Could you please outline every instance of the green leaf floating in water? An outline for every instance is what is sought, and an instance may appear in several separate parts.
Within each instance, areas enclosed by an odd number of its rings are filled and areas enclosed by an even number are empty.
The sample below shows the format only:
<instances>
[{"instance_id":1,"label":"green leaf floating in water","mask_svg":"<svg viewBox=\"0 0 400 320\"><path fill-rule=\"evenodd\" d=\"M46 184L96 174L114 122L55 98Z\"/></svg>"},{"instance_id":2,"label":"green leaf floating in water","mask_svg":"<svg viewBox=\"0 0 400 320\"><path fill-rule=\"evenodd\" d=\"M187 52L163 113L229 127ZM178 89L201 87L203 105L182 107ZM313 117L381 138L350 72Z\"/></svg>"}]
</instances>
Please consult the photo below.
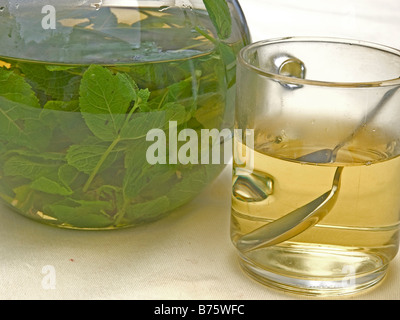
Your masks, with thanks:
<instances>
[{"instance_id":1,"label":"green leaf floating in water","mask_svg":"<svg viewBox=\"0 0 400 320\"><path fill-rule=\"evenodd\" d=\"M32 107L39 108L39 102L31 86L27 83L23 77L15 73L15 72L0 68L0 97L3 97L10 101L23 104Z\"/></svg>"},{"instance_id":2,"label":"green leaf floating in water","mask_svg":"<svg viewBox=\"0 0 400 320\"><path fill-rule=\"evenodd\" d=\"M139 90L136 84L129 75L120 73L113 74L110 70L100 66L91 66L83 75L80 92L80 106L83 117L87 125L94 135L101 140L109 143L108 147L100 146L92 146L86 149L79 146L70 147L67 158L69 164L90 175L83 189L87 191L97 175L107 162L111 163L110 157L122 141L144 139L149 131L153 129L166 129L169 121L183 122L187 117L185 108L179 104L169 105L163 110L140 113L135 113L139 108L140 104L145 103L150 96L148 90Z\"/></svg>"},{"instance_id":3,"label":"green leaf floating in water","mask_svg":"<svg viewBox=\"0 0 400 320\"><path fill-rule=\"evenodd\" d=\"M42 65L33 65L21 62L19 63L19 67L29 80L29 82L34 90L41 91L55 99L69 101L77 98L77 95L80 82L82 69L78 67L78 68L67 67L62 68L58 67ZM69 71L71 72L64 72Z\"/></svg>"},{"instance_id":4,"label":"green leaf floating in water","mask_svg":"<svg viewBox=\"0 0 400 320\"><path fill-rule=\"evenodd\" d=\"M27 83L23 77L13 71L0 68L0 139L13 142L21 145L28 146L32 149L38 149L42 145L46 145L49 139L48 126L43 120L39 102L31 86ZM20 122L24 119L24 123Z\"/></svg>"},{"instance_id":5,"label":"green leaf floating in water","mask_svg":"<svg viewBox=\"0 0 400 320\"><path fill-rule=\"evenodd\" d=\"M89 145L84 144L80 145L73 145L68 149L67 154L67 160L69 165L86 174L91 174L95 169L103 154L107 151L108 148L109 147L103 144L99 145ZM104 168L109 167L116 159L118 154L118 150L113 150L107 158L103 163L99 170L100 171Z\"/></svg>"},{"instance_id":6,"label":"green leaf floating in water","mask_svg":"<svg viewBox=\"0 0 400 320\"><path fill-rule=\"evenodd\" d=\"M30 185L32 189L39 191L40 191L51 194L55 194L63 196L67 196L73 194L73 192L71 189L61 185L56 181L54 181L45 177L41 177L33 181L31 185Z\"/></svg>"},{"instance_id":7,"label":"green leaf floating in water","mask_svg":"<svg viewBox=\"0 0 400 320\"><path fill-rule=\"evenodd\" d=\"M232 32L232 20L228 4L227 4L226 0L203 0L204 3L209 14L210 18L214 25L217 31L218 37L223 40L224 40L230 37Z\"/></svg>"},{"instance_id":8,"label":"green leaf floating in water","mask_svg":"<svg viewBox=\"0 0 400 320\"><path fill-rule=\"evenodd\" d=\"M9 158L4 164L3 169L5 176L17 176L29 179L34 180L38 179L42 177L46 177L50 179L56 179L58 176L58 169L63 162L58 161L39 159L35 159L31 157L25 157L20 155L16 155Z\"/></svg>"},{"instance_id":9,"label":"green leaf floating in water","mask_svg":"<svg viewBox=\"0 0 400 320\"><path fill-rule=\"evenodd\" d=\"M91 65L85 73L81 82L80 91L80 108L86 123L95 136L104 141L113 141L118 138L119 133L125 122L125 118L132 101L136 99L136 93L132 81L124 74L119 73L114 75L107 69L97 65Z\"/></svg>"},{"instance_id":10,"label":"green leaf floating in water","mask_svg":"<svg viewBox=\"0 0 400 320\"><path fill-rule=\"evenodd\" d=\"M79 228L100 228L107 227L111 225L113 221L104 211L112 209L111 203L106 201L69 201L72 203L64 204L55 204L49 205L45 207L47 211L51 212L53 216L62 221L69 224Z\"/></svg>"},{"instance_id":11,"label":"green leaf floating in water","mask_svg":"<svg viewBox=\"0 0 400 320\"><path fill-rule=\"evenodd\" d=\"M165 196L143 203L134 204L130 206L126 209L126 214L125 214L127 218L138 223L142 221L154 220L158 218L166 212L170 207L170 200Z\"/></svg>"}]
</instances>

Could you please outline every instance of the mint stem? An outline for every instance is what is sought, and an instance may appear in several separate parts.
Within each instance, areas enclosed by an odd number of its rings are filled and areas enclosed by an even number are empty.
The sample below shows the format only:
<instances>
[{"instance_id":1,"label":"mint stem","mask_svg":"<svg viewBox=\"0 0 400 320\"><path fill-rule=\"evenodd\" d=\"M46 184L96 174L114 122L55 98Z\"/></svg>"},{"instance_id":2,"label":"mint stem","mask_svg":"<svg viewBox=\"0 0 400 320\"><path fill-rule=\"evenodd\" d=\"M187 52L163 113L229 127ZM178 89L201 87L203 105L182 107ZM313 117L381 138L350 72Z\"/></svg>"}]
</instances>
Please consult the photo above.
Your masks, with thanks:
<instances>
[{"instance_id":1,"label":"mint stem","mask_svg":"<svg viewBox=\"0 0 400 320\"><path fill-rule=\"evenodd\" d=\"M100 169L103 164L107 158L114 149L119 142L120 142L121 138L118 136L112 143L103 155L97 164L95 168L91 174L85 185L83 189L83 192L87 192L90 186Z\"/></svg>"},{"instance_id":2,"label":"mint stem","mask_svg":"<svg viewBox=\"0 0 400 320\"><path fill-rule=\"evenodd\" d=\"M127 207L130 203L130 199L126 199L125 198L124 203L120 211L117 213L116 218L114 225L114 226L118 226L121 222L125 215Z\"/></svg>"},{"instance_id":3,"label":"mint stem","mask_svg":"<svg viewBox=\"0 0 400 320\"><path fill-rule=\"evenodd\" d=\"M197 26L195 28L196 31L208 40L216 45L220 44L219 43L219 41L218 41L212 37L206 32L202 30L202 29Z\"/></svg>"},{"instance_id":4,"label":"mint stem","mask_svg":"<svg viewBox=\"0 0 400 320\"><path fill-rule=\"evenodd\" d=\"M137 109L138 108L140 103L141 103L141 99L142 98L138 97L137 98L134 105L128 114L122 127L123 128L128 124L133 114Z\"/></svg>"}]
</instances>

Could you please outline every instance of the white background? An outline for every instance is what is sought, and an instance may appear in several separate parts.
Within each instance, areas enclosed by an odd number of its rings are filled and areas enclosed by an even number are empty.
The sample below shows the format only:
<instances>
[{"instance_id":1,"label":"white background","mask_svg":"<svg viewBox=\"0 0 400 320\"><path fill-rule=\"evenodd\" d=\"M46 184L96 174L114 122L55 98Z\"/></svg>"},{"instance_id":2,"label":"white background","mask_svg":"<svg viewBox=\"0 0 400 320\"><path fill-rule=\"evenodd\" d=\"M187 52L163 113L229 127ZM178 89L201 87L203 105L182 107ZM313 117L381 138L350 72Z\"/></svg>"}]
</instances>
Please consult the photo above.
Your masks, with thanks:
<instances>
[{"instance_id":1,"label":"white background","mask_svg":"<svg viewBox=\"0 0 400 320\"><path fill-rule=\"evenodd\" d=\"M134 229L106 232L87 232L62 230L38 224L0 206L0 299L218 299L247 300L304 299L269 289L251 280L240 270L235 253L229 238L230 198L231 176L229 167L218 180L194 201L167 218L154 224ZM247 18L254 41L269 38L299 35L332 36L372 41L400 48L400 0L242 0L241 4ZM345 299L400 299L400 262L399 257L391 265L386 280L376 288L361 295ZM54 271L54 282L47 282L50 271Z\"/></svg>"}]
</instances>

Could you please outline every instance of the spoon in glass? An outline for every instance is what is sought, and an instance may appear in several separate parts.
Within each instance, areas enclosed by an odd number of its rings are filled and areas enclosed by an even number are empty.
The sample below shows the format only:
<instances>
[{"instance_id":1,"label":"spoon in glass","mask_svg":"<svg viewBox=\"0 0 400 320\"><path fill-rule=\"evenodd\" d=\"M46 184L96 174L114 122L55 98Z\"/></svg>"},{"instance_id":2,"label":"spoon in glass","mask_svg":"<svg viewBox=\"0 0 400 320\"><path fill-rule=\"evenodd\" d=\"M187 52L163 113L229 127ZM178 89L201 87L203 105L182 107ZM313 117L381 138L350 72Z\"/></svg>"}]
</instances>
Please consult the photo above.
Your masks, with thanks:
<instances>
[{"instance_id":1,"label":"spoon in glass","mask_svg":"<svg viewBox=\"0 0 400 320\"><path fill-rule=\"evenodd\" d=\"M236 245L239 251L244 252L251 251L261 247L271 246L288 240L300 234L316 224L324 218L332 209L336 203L338 197L343 169L343 167L337 167L333 182L332 189L313 201L272 222L261 227L240 238L237 242Z\"/></svg>"},{"instance_id":2,"label":"spoon in glass","mask_svg":"<svg viewBox=\"0 0 400 320\"><path fill-rule=\"evenodd\" d=\"M400 87L395 87L388 91L379 102L366 116L364 121L360 123L356 129L345 139L337 145L332 149L324 149L308 154L295 160L302 162L315 163L332 163L336 161L338 151L355 137L363 127L367 124L378 114L381 109Z\"/></svg>"},{"instance_id":3,"label":"spoon in glass","mask_svg":"<svg viewBox=\"0 0 400 320\"><path fill-rule=\"evenodd\" d=\"M236 246L240 252L248 252L263 247L271 246L288 240L300 234L315 225L325 217L332 209L336 203L340 187L343 167L338 167L335 173L331 190L325 193L311 202L278 219L259 228L242 237L237 241ZM338 151L344 146L369 122L374 118L385 104L394 94L400 87L395 87L387 92L381 100L368 114L363 122L344 140L332 149L324 149L308 154L297 159L297 161L318 164L331 163L335 162Z\"/></svg>"}]
</instances>

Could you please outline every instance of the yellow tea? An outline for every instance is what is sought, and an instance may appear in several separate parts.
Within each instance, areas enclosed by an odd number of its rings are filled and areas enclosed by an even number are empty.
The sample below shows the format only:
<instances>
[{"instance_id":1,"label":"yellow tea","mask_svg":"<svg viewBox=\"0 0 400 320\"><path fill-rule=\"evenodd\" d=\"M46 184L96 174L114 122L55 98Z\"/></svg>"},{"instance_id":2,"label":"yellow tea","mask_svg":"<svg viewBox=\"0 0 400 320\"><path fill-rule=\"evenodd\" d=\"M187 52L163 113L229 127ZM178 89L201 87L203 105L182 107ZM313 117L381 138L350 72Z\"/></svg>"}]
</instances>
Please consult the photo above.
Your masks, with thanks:
<instances>
[{"instance_id":1,"label":"yellow tea","mask_svg":"<svg viewBox=\"0 0 400 320\"><path fill-rule=\"evenodd\" d=\"M336 162L327 164L304 163L295 160L301 155L319 150L306 149L300 140L291 140L286 137L269 137L265 134L258 132L255 143L255 150L246 150L254 154L254 171L250 172L235 164L233 183L232 228L232 238L234 243L243 236L258 228L275 220L305 205L330 190L337 167L344 167L337 201L331 212L316 225L291 239L275 246L263 247L241 254L242 264L250 274L265 281L272 281L271 276L284 287L290 290L291 285L302 287L302 282L324 282L324 286L331 291L343 286L343 281L355 285L361 281L366 286L374 284L383 277L386 267L396 254L398 247L400 200L400 157L392 155L397 143L390 140L386 141L390 134L381 132L374 142L362 134L349 146L339 151ZM240 144L239 149L248 147Z\"/></svg>"}]
</instances>

